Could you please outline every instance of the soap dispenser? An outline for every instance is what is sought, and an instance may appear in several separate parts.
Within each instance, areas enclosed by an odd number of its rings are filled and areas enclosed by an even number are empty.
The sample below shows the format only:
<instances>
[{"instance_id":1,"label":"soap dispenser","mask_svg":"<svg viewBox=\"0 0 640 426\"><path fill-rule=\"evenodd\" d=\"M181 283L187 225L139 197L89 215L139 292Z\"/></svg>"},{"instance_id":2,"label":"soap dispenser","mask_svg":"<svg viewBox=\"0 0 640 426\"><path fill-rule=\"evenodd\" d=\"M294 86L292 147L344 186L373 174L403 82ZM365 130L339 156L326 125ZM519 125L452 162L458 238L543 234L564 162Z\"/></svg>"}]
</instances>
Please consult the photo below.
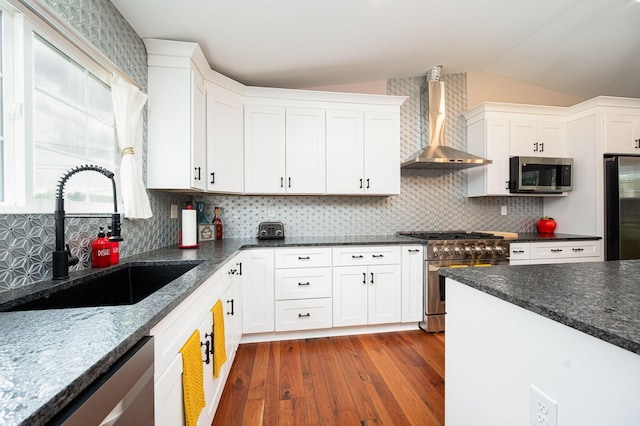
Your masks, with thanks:
<instances>
[{"instance_id":1,"label":"soap dispenser","mask_svg":"<svg viewBox=\"0 0 640 426\"><path fill-rule=\"evenodd\" d=\"M106 267L110 265L110 244L104 232L104 228L100 226L98 234L96 239L92 241L91 248L92 246L92 266L97 268L98 267Z\"/></svg>"}]
</instances>

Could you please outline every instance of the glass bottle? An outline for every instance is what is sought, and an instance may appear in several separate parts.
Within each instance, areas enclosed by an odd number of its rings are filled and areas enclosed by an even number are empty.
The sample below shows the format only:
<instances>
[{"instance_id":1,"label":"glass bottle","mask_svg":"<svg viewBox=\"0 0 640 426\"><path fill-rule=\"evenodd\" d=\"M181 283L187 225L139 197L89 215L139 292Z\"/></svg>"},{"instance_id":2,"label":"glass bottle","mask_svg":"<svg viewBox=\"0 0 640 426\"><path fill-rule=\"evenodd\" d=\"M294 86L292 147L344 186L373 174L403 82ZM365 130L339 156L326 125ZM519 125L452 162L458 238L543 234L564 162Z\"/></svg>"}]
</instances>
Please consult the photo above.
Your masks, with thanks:
<instances>
[{"instance_id":1,"label":"glass bottle","mask_svg":"<svg viewBox=\"0 0 640 426\"><path fill-rule=\"evenodd\" d=\"M212 224L213 222L214 228L214 239L217 240L221 240L223 237L223 226L222 221L220 215L220 207L214 207L214 218Z\"/></svg>"}]
</instances>

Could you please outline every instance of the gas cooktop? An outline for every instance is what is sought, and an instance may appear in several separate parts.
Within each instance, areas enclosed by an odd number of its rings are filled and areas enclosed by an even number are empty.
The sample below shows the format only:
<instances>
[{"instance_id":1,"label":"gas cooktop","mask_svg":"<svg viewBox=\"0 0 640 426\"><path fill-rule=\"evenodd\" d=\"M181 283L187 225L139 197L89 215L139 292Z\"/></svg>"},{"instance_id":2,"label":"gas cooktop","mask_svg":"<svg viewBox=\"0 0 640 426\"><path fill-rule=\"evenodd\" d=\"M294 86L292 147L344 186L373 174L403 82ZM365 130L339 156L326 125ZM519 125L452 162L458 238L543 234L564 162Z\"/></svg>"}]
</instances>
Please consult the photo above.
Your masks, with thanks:
<instances>
[{"instance_id":1,"label":"gas cooktop","mask_svg":"<svg viewBox=\"0 0 640 426\"><path fill-rule=\"evenodd\" d=\"M397 235L415 238L423 240L475 240L498 239L503 239L503 237L487 233L473 232L468 232L461 230L453 230L449 231L416 231L398 232Z\"/></svg>"}]
</instances>

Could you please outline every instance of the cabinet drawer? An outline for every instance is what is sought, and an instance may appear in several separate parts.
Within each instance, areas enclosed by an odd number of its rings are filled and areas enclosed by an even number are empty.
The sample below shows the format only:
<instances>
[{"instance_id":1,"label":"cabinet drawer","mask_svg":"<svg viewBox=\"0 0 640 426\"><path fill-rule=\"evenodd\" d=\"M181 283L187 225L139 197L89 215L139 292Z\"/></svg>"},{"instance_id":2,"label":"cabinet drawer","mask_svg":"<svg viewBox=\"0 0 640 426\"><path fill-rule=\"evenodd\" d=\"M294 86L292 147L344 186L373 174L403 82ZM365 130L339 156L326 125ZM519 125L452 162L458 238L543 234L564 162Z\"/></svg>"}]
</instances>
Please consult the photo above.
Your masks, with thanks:
<instances>
[{"instance_id":1,"label":"cabinet drawer","mask_svg":"<svg viewBox=\"0 0 640 426\"><path fill-rule=\"evenodd\" d=\"M599 256L599 241L561 241L563 242L545 243L530 243L530 259L536 259L570 258L595 257Z\"/></svg>"},{"instance_id":2,"label":"cabinet drawer","mask_svg":"<svg viewBox=\"0 0 640 426\"><path fill-rule=\"evenodd\" d=\"M400 264L401 250L400 246L354 246L352 247L342 247L333 249L333 266L370 265L393 264Z\"/></svg>"},{"instance_id":3,"label":"cabinet drawer","mask_svg":"<svg viewBox=\"0 0 640 426\"><path fill-rule=\"evenodd\" d=\"M275 271L275 300L300 299L331 297L331 267L323 268L280 269Z\"/></svg>"},{"instance_id":4,"label":"cabinet drawer","mask_svg":"<svg viewBox=\"0 0 640 426\"><path fill-rule=\"evenodd\" d=\"M275 268L294 268L331 266L331 248L321 247L301 247L303 248L280 249L276 249L275 254Z\"/></svg>"},{"instance_id":5,"label":"cabinet drawer","mask_svg":"<svg viewBox=\"0 0 640 426\"><path fill-rule=\"evenodd\" d=\"M289 331L328 328L332 328L332 305L331 298L321 298L317 299L312 299L281 301L276 301L276 331Z\"/></svg>"},{"instance_id":6,"label":"cabinet drawer","mask_svg":"<svg viewBox=\"0 0 640 426\"><path fill-rule=\"evenodd\" d=\"M529 260L530 254L530 243L511 243L510 246L509 257L510 255L510 264L517 264L513 262L519 261Z\"/></svg>"}]
</instances>

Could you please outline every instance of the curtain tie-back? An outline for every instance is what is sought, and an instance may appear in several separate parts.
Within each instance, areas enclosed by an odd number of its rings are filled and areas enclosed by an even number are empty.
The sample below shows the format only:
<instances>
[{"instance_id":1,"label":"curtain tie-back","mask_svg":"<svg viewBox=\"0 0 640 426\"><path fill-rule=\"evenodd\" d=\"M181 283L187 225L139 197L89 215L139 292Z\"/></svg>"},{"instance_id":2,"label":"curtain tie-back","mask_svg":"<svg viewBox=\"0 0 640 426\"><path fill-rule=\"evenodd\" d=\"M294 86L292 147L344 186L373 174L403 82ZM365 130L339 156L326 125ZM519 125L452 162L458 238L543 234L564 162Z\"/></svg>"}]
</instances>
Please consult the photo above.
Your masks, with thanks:
<instances>
[{"instance_id":1,"label":"curtain tie-back","mask_svg":"<svg viewBox=\"0 0 640 426\"><path fill-rule=\"evenodd\" d=\"M132 147L127 147L123 149L122 154L122 155L131 154L129 155L134 155L134 148Z\"/></svg>"}]
</instances>

